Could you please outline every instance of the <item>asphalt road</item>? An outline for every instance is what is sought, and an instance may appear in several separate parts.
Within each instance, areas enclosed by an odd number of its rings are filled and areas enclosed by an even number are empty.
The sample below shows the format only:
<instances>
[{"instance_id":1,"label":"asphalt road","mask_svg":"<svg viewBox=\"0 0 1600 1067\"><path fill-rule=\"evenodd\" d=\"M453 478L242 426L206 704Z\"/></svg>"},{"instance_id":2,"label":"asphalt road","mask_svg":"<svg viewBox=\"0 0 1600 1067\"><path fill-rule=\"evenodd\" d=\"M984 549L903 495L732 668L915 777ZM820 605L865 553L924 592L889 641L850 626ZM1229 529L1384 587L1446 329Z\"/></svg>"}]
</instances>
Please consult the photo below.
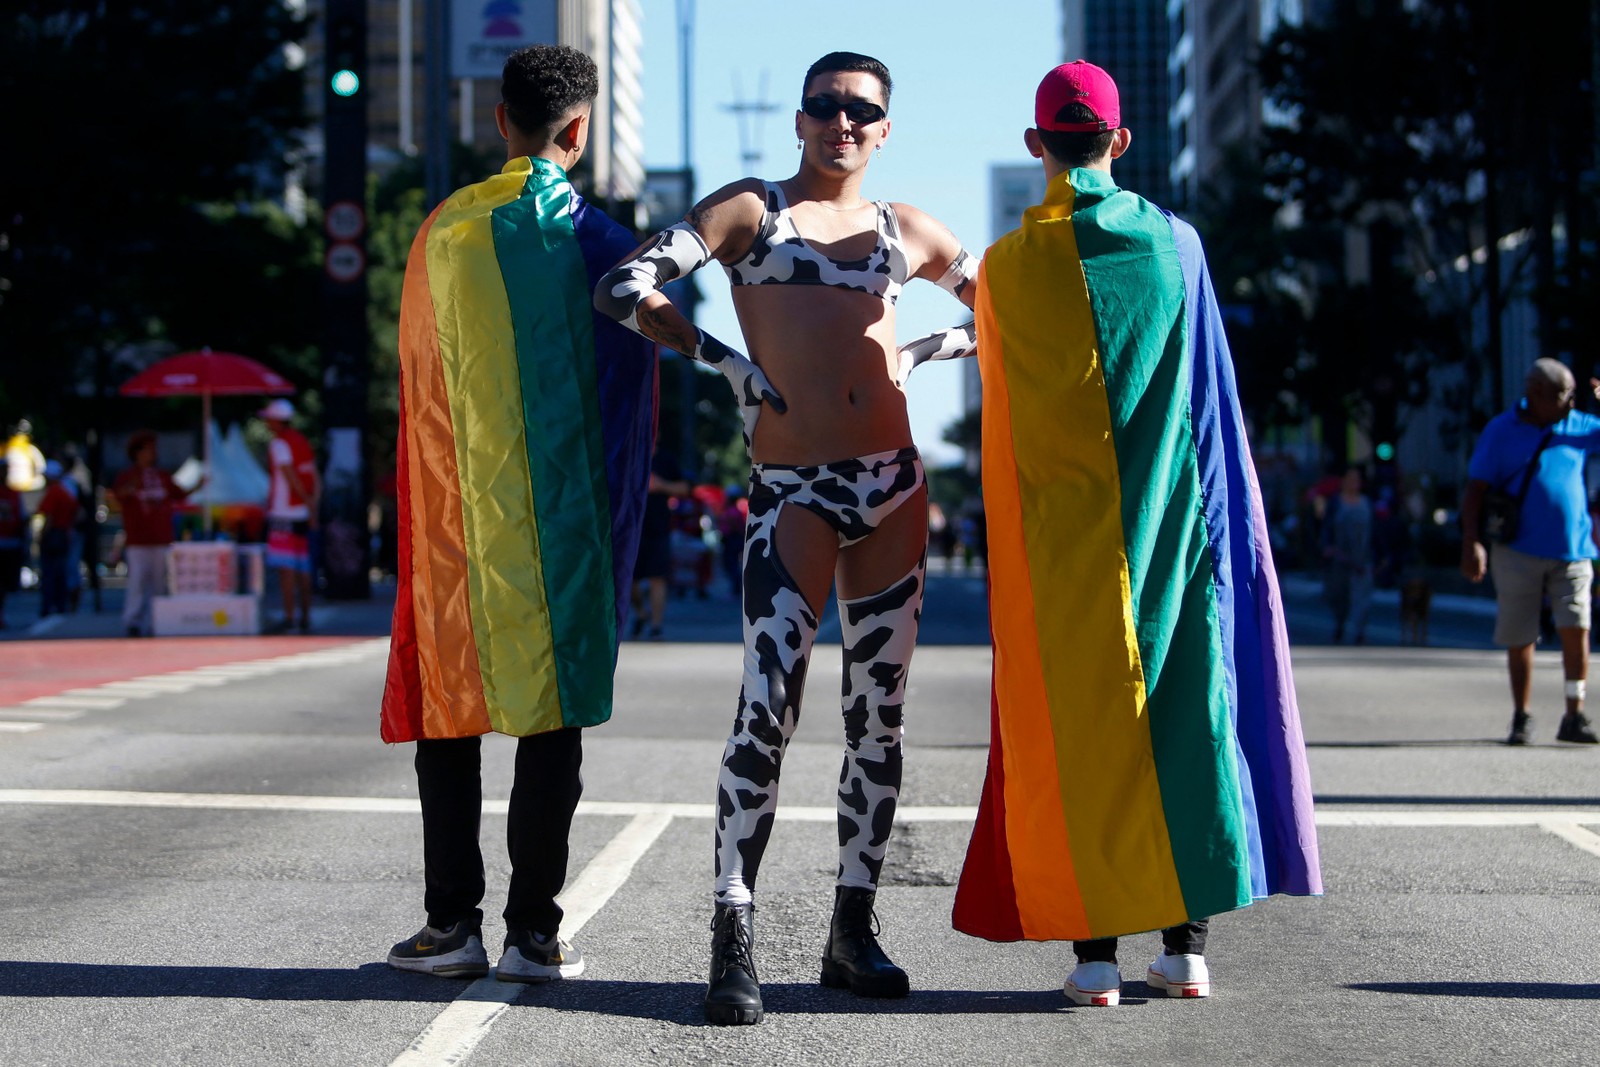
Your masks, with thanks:
<instances>
[{"instance_id":1,"label":"asphalt road","mask_svg":"<svg viewBox=\"0 0 1600 1067\"><path fill-rule=\"evenodd\" d=\"M583 978L542 988L500 987L393 972L381 963L389 945L421 925L420 832L409 746L383 746L374 723L386 648L371 637L240 651L241 666L168 670L0 711L0 1064L353 1064L914 1063L1590 1063L1600 1007L1600 958L1593 949L1600 904L1600 752L1552 743L1561 680L1553 654L1539 653L1535 744L1518 750L1499 745L1508 711L1500 656L1479 648L1297 647L1295 669L1319 804L1327 897L1271 900L1215 921L1209 953L1216 991L1207 1002L1154 998L1139 979L1158 942L1151 934L1124 942L1124 1004L1114 1009L1071 1008L1058 991L1071 963L1065 944L994 945L953 933L947 920L986 758L988 653L981 581L951 575L935 579L912 682L905 795L878 905L887 949L912 974L912 997L870 1003L816 984L835 854L831 809L839 758L838 647L823 645L810 676L808 705L785 765L782 818L763 869L756 937L769 1018L754 1029L703 1026L713 782L737 687L739 648L723 640L624 645L613 722L586 735L585 804L575 826L567 918L590 964ZM498 944L505 879L503 816L491 809L483 831L489 874L486 938ZM669 634L724 637L730 603L675 604ZM486 742L485 791L492 801L508 793L511 742ZM1314 641L1325 624L1313 599L1293 604L1295 634ZM73 650L91 660L102 646L85 640Z\"/></svg>"}]
</instances>

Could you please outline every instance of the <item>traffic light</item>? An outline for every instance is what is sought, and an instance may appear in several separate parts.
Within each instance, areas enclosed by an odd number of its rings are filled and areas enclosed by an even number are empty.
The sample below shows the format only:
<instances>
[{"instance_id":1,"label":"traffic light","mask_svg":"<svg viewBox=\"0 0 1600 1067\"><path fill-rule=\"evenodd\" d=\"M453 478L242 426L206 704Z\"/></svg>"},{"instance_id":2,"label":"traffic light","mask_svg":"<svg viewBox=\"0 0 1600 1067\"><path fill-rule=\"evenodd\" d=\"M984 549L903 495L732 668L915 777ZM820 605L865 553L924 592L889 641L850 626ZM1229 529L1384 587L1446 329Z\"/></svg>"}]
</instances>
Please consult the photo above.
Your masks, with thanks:
<instances>
[{"instance_id":1,"label":"traffic light","mask_svg":"<svg viewBox=\"0 0 1600 1067\"><path fill-rule=\"evenodd\" d=\"M347 98L353 96L359 91L361 83L359 75L353 70L348 68L341 68L333 72L330 78L330 88L336 96Z\"/></svg>"},{"instance_id":2,"label":"traffic light","mask_svg":"<svg viewBox=\"0 0 1600 1067\"><path fill-rule=\"evenodd\" d=\"M361 91L366 65L366 13L364 3L352 3L347 0L328 0L325 16L325 68L328 74L327 89L334 97L345 100L354 97Z\"/></svg>"},{"instance_id":3,"label":"traffic light","mask_svg":"<svg viewBox=\"0 0 1600 1067\"><path fill-rule=\"evenodd\" d=\"M324 440L328 454L321 505L321 569L326 595L333 599L362 598L368 595L368 543L365 513L369 483L365 460L368 449L367 385L369 378L367 309L366 242L367 94L364 90L367 54L367 0L324 0L324 89L322 202L326 242L322 299L322 395Z\"/></svg>"}]
</instances>

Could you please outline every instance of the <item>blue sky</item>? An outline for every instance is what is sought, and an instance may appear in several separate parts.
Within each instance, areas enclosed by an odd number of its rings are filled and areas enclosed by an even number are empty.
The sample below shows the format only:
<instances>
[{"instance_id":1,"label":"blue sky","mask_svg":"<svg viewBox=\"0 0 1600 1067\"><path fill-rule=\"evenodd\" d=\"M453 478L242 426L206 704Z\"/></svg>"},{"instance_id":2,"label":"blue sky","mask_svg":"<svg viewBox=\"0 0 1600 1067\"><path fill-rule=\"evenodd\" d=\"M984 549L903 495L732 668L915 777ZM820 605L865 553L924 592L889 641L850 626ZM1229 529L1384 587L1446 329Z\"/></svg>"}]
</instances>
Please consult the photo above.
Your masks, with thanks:
<instances>
[{"instance_id":1,"label":"blue sky","mask_svg":"<svg viewBox=\"0 0 1600 1067\"><path fill-rule=\"evenodd\" d=\"M797 162L792 121L805 69L819 56L835 49L867 53L885 62L894 80L889 141L870 165L863 195L913 204L943 221L976 255L997 235L988 232L988 175L991 164L1028 162L1021 134L1030 123L1034 88L1047 69L1062 61L1060 0L859 0L852 2L775 3L770 0L696 0L692 89L693 159L699 196L746 174L736 117L722 108L735 100L735 77L746 99L755 100L765 71L768 100L783 105L762 124L760 176L776 179L792 176ZM677 167L681 158L679 75L675 0L641 0L644 17L643 87L646 161L649 167ZM958 454L940 440L944 427L960 414L960 374L957 366L932 364L920 368L908 388L915 441L932 462L951 462ZM901 342L960 320L965 311L949 295L931 285L916 282L905 290L898 305L897 332ZM732 344L741 340L721 271L701 271L702 327Z\"/></svg>"}]
</instances>

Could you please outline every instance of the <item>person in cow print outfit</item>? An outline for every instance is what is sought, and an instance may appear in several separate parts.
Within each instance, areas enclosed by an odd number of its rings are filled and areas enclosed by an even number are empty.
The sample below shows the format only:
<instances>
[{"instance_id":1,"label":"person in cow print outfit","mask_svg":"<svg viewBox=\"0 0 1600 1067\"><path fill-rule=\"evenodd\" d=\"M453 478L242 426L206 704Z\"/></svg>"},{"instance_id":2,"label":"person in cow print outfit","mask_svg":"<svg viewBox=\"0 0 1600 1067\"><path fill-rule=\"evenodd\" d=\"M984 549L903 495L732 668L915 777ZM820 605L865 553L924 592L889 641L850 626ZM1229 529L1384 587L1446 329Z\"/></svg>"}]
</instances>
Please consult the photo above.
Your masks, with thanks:
<instances>
[{"instance_id":1,"label":"person in cow print outfit","mask_svg":"<svg viewBox=\"0 0 1600 1067\"><path fill-rule=\"evenodd\" d=\"M809 68L794 123L801 160L796 175L779 183L750 178L725 186L695 206L684 221L654 236L600 281L595 306L638 332L722 370L738 394L753 464L743 573L745 653L742 691L718 781L712 959L704 1011L717 1024L758 1023L763 1012L753 953L753 887L776 812L781 758L796 724L821 604L836 581L845 661L843 696L845 751L838 796L839 855L833 916L821 965L821 982L865 996L905 996L910 981L883 951L872 931L873 907L901 780L903 701L923 595L928 497L923 468L912 441L903 389L907 375L919 363L971 353L972 325L937 332L896 348L893 306L902 286L913 277L935 282L971 307L976 262L943 225L909 205L862 199L859 191L871 154L888 139L891 78L881 63L864 55L837 51ZM728 273L736 312L753 361L695 328L658 290L715 258Z\"/></svg>"}]
</instances>

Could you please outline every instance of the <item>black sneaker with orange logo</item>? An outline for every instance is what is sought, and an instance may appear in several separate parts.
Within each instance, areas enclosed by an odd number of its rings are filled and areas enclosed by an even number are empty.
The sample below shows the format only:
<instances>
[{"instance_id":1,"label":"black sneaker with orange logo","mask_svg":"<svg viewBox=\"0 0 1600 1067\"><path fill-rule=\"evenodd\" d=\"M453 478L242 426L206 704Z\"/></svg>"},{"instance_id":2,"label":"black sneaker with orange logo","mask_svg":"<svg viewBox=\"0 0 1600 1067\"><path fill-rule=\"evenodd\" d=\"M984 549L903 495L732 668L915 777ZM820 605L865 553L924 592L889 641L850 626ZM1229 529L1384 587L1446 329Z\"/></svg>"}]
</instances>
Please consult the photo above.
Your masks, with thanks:
<instances>
[{"instance_id":1,"label":"black sneaker with orange logo","mask_svg":"<svg viewBox=\"0 0 1600 1067\"><path fill-rule=\"evenodd\" d=\"M445 977L476 978L487 976L489 967L480 927L463 919L443 930L425 926L412 938L396 944L390 951L387 961L391 967Z\"/></svg>"}]
</instances>

